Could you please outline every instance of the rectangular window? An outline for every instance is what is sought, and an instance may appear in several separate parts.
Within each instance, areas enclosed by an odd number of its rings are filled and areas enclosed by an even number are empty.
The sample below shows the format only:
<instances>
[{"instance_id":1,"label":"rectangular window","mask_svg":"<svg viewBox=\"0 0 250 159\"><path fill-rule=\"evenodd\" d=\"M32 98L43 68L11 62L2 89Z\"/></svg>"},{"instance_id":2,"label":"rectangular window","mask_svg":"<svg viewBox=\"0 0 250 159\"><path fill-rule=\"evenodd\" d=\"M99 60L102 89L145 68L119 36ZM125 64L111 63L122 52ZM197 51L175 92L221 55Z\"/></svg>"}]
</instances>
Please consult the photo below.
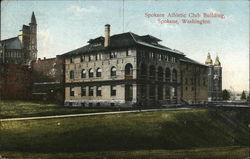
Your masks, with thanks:
<instances>
[{"instance_id":1,"label":"rectangular window","mask_svg":"<svg viewBox=\"0 0 250 159\"><path fill-rule=\"evenodd\" d=\"M203 78L203 86L206 86L206 78Z\"/></svg>"},{"instance_id":2,"label":"rectangular window","mask_svg":"<svg viewBox=\"0 0 250 159\"><path fill-rule=\"evenodd\" d=\"M70 58L70 63L73 63L73 58Z\"/></svg>"},{"instance_id":3,"label":"rectangular window","mask_svg":"<svg viewBox=\"0 0 250 159\"><path fill-rule=\"evenodd\" d=\"M84 56L81 56L80 59L81 62L85 61L84 60Z\"/></svg>"},{"instance_id":4,"label":"rectangular window","mask_svg":"<svg viewBox=\"0 0 250 159\"><path fill-rule=\"evenodd\" d=\"M86 96L86 88L87 87L83 86L81 88L81 96Z\"/></svg>"},{"instance_id":5,"label":"rectangular window","mask_svg":"<svg viewBox=\"0 0 250 159\"><path fill-rule=\"evenodd\" d=\"M110 91L111 95L112 96L116 96L116 86L114 85L112 86L111 87L111 93Z\"/></svg>"},{"instance_id":6,"label":"rectangular window","mask_svg":"<svg viewBox=\"0 0 250 159\"><path fill-rule=\"evenodd\" d=\"M70 87L70 96L74 96L74 87Z\"/></svg>"},{"instance_id":7,"label":"rectangular window","mask_svg":"<svg viewBox=\"0 0 250 159\"><path fill-rule=\"evenodd\" d=\"M101 60L102 58L102 54L100 53L96 55L96 60Z\"/></svg>"},{"instance_id":8,"label":"rectangular window","mask_svg":"<svg viewBox=\"0 0 250 159\"><path fill-rule=\"evenodd\" d=\"M90 86L89 89L89 96L93 96L94 94L94 90L93 86Z\"/></svg>"},{"instance_id":9,"label":"rectangular window","mask_svg":"<svg viewBox=\"0 0 250 159\"><path fill-rule=\"evenodd\" d=\"M74 79L74 71L70 71L70 79Z\"/></svg>"},{"instance_id":10,"label":"rectangular window","mask_svg":"<svg viewBox=\"0 0 250 159\"><path fill-rule=\"evenodd\" d=\"M110 52L110 59L115 58L117 58L117 52Z\"/></svg>"},{"instance_id":11,"label":"rectangular window","mask_svg":"<svg viewBox=\"0 0 250 159\"><path fill-rule=\"evenodd\" d=\"M96 88L97 94L97 96L102 96L102 90L101 86L99 86Z\"/></svg>"},{"instance_id":12,"label":"rectangular window","mask_svg":"<svg viewBox=\"0 0 250 159\"><path fill-rule=\"evenodd\" d=\"M132 54L132 50L130 49L129 48L126 52L126 56L131 56Z\"/></svg>"},{"instance_id":13,"label":"rectangular window","mask_svg":"<svg viewBox=\"0 0 250 159\"><path fill-rule=\"evenodd\" d=\"M92 61L93 59L93 55L89 55L89 61Z\"/></svg>"}]
</instances>

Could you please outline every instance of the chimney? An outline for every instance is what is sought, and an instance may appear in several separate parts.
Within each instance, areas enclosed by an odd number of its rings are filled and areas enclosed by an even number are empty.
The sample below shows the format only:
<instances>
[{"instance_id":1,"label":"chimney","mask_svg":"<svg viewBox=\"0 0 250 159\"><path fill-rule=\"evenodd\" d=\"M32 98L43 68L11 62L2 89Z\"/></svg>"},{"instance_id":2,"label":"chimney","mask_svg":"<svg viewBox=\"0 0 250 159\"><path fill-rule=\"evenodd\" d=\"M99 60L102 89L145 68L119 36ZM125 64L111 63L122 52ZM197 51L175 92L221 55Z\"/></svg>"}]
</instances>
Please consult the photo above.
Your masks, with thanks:
<instances>
[{"instance_id":1,"label":"chimney","mask_svg":"<svg viewBox=\"0 0 250 159\"><path fill-rule=\"evenodd\" d=\"M111 25L107 24L105 26L105 36L104 43L104 47L108 47L110 43L110 26Z\"/></svg>"}]
</instances>

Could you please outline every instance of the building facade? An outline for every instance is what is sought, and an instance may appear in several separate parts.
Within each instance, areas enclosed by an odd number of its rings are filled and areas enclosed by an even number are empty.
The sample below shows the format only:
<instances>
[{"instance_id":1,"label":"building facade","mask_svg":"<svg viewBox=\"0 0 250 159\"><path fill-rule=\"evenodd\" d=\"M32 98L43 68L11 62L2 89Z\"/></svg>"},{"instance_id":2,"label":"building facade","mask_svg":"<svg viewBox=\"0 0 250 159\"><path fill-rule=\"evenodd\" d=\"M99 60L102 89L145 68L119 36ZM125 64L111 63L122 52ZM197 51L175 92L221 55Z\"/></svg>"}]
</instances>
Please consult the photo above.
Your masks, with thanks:
<instances>
[{"instance_id":1,"label":"building facade","mask_svg":"<svg viewBox=\"0 0 250 159\"><path fill-rule=\"evenodd\" d=\"M26 100L31 99L31 71L29 67L27 66L15 64L0 64L0 100L4 100L15 99L22 100L22 99Z\"/></svg>"},{"instance_id":2,"label":"building facade","mask_svg":"<svg viewBox=\"0 0 250 159\"><path fill-rule=\"evenodd\" d=\"M158 43L162 40L150 35L146 35L140 36L130 32L110 36L110 25L105 25L104 37L101 36L97 38L88 40L88 45L66 53L62 55L65 59L65 106L80 106L84 107L113 106L131 106L139 103L144 106L172 104L180 103L184 99L189 98L182 87L182 79L185 79L185 76L193 76L183 72L181 65L192 65L205 75L206 66L201 64L183 60L186 59L185 55L179 51L171 49ZM207 100L207 85L197 85L195 92L199 91L203 95L196 95L195 100L203 101ZM206 78L203 74L200 78Z\"/></svg>"},{"instance_id":3,"label":"building facade","mask_svg":"<svg viewBox=\"0 0 250 159\"><path fill-rule=\"evenodd\" d=\"M180 60L181 64L180 66L181 70L181 98L183 102L191 104L202 104L206 102L207 102L208 96L208 66L200 63L189 58L185 57Z\"/></svg>"},{"instance_id":4,"label":"building facade","mask_svg":"<svg viewBox=\"0 0 250 159\"><path fill-rule=\"evenodd\" d=\"M27 25L23 25L22 29L20 31L19 35L16 37L11 38L3 40L0 43L0 63L7 64L15 64L30 65L31 61L36 60L37 56L37 25L35 15L33 11L31 18L31 22Z\"/></svg>"},{"instance_id":5,"label":"building facade","mask_svg":"<svg viewBox=\"0 0 250 159\"><path fill-rule=\"evenodd\" d=\"M208 100L211 101L215 101L222 100L222 69L220 61L218 55L216 58L214 64L211 58L211 56L209 52L206 60L205 63L206 64L207 64L209 68L208 73Z\"/></svg>"},{"instance_id":6,"label":"building facade","mask_svg":"<svg viewBox=\"0 0 250 159\"><path fill-rule=\"evenodd\" d=\"M53 102L62 103L64 102L64 59L59 56L55 57L57 58L41 59L40 58L36 61L32 61L31 70L32 68L32 95L33 99Z\"/></svg>"}]
</instances>

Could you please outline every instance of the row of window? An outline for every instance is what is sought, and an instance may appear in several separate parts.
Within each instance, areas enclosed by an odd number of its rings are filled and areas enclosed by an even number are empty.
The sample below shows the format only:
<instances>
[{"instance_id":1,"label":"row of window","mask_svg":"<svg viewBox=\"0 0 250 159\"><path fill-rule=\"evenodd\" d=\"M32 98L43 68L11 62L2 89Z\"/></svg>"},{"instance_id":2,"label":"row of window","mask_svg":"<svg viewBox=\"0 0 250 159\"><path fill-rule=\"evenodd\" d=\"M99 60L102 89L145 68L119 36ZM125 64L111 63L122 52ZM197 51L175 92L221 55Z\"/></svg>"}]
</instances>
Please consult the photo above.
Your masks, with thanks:
<instances>
[{"instance_id":1,"label":"row of window","mask_svg":"<svg viewBox=\"0 0 250 159\"><path fill-rule=\"evenodd\" d=\"M102 77L102 70L101 68L97 68L95 72L94 69L90 68L88 71L89 78L93 78L94 76L94 72L96 73L96 77ZM116 67L113 66L111 69L111 73L110 71L111 77L115 77L116 75ZM87 72L84 68L81 72L81 78L87 78ZM70 73L70 79L74 79L75 78L75 74L73 70L71 70Z\"/></svg>"},{"instance_id":2,"label":"row of window","mask_svg":"<svg viewBox=\"0 0 250 159\"><path fill-rule=\"evenodd\" d=\"M201 81L202 79L198 79L190 78L190 82L187 82L189 81L188 78L185 78L185 84L188 85L190 83L192 85L194 85L196 82L197 81L199 87L201 85ZM203 78L203 83L202 82L203 86L206 86L206 78Z\"/></svg>"},{"instance_id":3,"label":"row of window","mask_svg":"<svg viewBox=\"0 0 250 159\"><path fill-rule=\"evenodd\" d=\"M86 86L82 86L81 89L81 96L89 96L94 96L94 86L89 86L88 89L88 95L87 94L87 88ZM111 85L110 88L110 96L116 96L116 85ZM96 96L102 96L102 86L96 86ZM70 87L70 96L75 96L75 89L74 87Z\"/></svg>"},{"instance_id":4,"label":"row of window","mask_svg":"<svg viewBox=\"0 0 250 159\"><path fill-rule=\"evenodd\" d=\"M166 81L170 81L171 77L172 74L172 81L176 82L177 80L177 70L175 69L174 68L171 73L171 70L168 68L167 68L164 70L160 65L157 69L157 72L155 66L151 65L149 68L149 74L150 79L154 79L156 78L156 74L158 75L158 79L159 81L163 81L164 77L164 73L165 71L165 79ZM146 77L148 75L147 73L147 69L148 69L146 64L141 64L140 68L141 72L141 76L144 77Z\"/></svg>"},{"instance_id":5,"label":"row of window","mask_svg":"<svg viewBox=\"0 0 250 159\"><path fill-rule=\"evenodd\" d=\"M163 100L164 98L163 94L164 88L163 90L164 86L158 86L157 89L157 94L156 91L156 86L154 85L150 85L149 90L149 98L153 100L156 98L156 93L157 95L159 100ZM165 87L165 99L170 99L171 95L174 97L178 96L177 95L177 88L175 87ZM147 92L146 87L145 85L141 87L140 91L141 95L143 98L147 98Z\"/></svg>"},{"instance_id":6,"label":"row of window","mask_svg":"<svg viewBox=\"0 0 250 159\"><path fill-rule=\"evenodd\" d=\"M96 77L102 77L102 70L101 68L97 68L95 72L94 69L91 68L87 71L84 69L81 70L81 78L87 78L87 73L88 71L88 76L89 78L93 78L94 76L94 72L96 73ZM125 75L132 75L133 73L133 69L132 64L129 63L125 65ZM111 77L115 77L116 76L116 72L117 70L115 66L113 66L112 68L111 66L110 73ZM70 79L74 79L75 78L75 74L73 70L71 70L70 73Z\"/></svg>"},{"instance_id":7,"label":"row of window","mask_svg":"<svg viewBox=\"0 0 250 159\"><path fill-rule=\"evenodd\" d=\"M139 56L143 57L141 58L154 59L160 61L164 61L169 62L176 63L177 61L176 57L165 54L155 53L153 52L141 51L137 54L139 54Z\"/></svg>"},{"instance_id":8,"label":"row of window","mask_svg":"<svg viewBox=\"0 0 250 159\"><path fill-rule=\"evenodd\" d=\"M96 54L88 55L80 56L80 61L82 62L86 61L90 61L97 60L95 61L101 60L103 59L103 55L102 53L98 53ZM117 53L117 51L113 51L109 53L109 57L110 59L117 58L118 51ZM126 50L126 56L131 56L132 54L132 50ZM73 63L73 58L70 58L70 63Z\"/></svg>"},{"instance_id":9,"label":"row of window","mask_svg":"<svg viewBox=\"0 0 250 159\"><path fill-rule=\"evenodd\" d=\"M21 53L19 52L5 52L4 56L7 57L18 58L22 57L21 56ZM2 57L3 55L3 53L0 53L0 57Z\"/></svg>"}]
</instances>

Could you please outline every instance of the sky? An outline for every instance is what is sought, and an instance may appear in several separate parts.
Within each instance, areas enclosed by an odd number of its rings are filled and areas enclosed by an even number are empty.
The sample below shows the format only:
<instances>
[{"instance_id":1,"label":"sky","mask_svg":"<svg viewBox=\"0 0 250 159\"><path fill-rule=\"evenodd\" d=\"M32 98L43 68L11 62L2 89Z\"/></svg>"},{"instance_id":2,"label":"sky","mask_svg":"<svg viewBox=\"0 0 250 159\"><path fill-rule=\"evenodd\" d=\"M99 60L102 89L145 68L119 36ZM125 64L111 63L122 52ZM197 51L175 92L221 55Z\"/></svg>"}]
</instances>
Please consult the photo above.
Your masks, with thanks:
<instances>
[{"instance_id":1,"label":"sky","mask_svg":"<svg viewBox=\"0 0 250 159\"><path fill-rule=\"evenodd\" d=\"M249 6L249 2L245 0L234 1L230 0L221 1L217 0L212 1L206 0L195 1L177 0L164 1L162 0L141 0L137 1L127 0L93 0L95 1L86 0L40 1L17 1L14 0L10 1L1 1L1 40L17 36L23 24L29 25L32 12L33 10L36 16L38 31L38 57L42 58L45 57L50 58L67 52L86 45L88 40L100 36L104 36L104 24L111 24L111 35L129 31L139 35L143 35L150 34L162 40L160 43L168 47L182 51L186 56L202 63L204 63L209 51L213 60L218 56L223 68L223 89L232 89L239 92L249 89ZM210 24L186 24L182 23L182 19L195 20L210 20ZM224 18L207 18L203 16L204 13L216 15L224 15ZM168 14L178 14L186 15L186 17L169 17ZM180 23L160 23L168 20L176 20ZM155 16L163 13L165 17L149 17L145 15Z\"/></svg>"}]
</instances>

